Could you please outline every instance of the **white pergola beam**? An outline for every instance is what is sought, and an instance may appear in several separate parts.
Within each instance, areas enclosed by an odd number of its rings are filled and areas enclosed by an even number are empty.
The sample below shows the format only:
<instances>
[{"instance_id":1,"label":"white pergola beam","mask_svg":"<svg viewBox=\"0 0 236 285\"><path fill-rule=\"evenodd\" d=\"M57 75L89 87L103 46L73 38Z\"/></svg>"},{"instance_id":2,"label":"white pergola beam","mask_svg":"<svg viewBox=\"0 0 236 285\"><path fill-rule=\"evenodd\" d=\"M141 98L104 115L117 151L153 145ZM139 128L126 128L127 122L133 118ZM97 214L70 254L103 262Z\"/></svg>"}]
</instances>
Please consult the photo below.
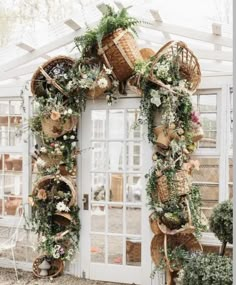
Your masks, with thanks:
<instances>
[{"instance_id":1,"label":"white pergola beam","mask_svg":"<svg viewBox=\"0 0 236 285\"><path fill-rule=\"evenodd\" d=\"M22 76L29 74L32 76L32 75L36 70L38 68L39 64L33 64L29 65L6 72L5 73L0 75L0 81L2 81L10 79L17 77Z\"/></svg>"},{"instance_id":2,"label":"white pergola beam","mask_svg":"<svg viewBox=\"0 0 236 285\"><path fill-rule=\"evenodd\" d=\"M81 28L79 24L74 20L70 18L71 19L67 19L64 23L65 24L69 27L75 31L79 30Z\"/></svg>"},{"instance_id":3,"label":"white pergola beam","mask_svg":"<svg viewBox=\"0 0 236 285\"><path fill-rule=\"evenodd\" d=\"M195 30L191 28L179 26L177 25L169 24L161 22L154 21L149 24L142 22L141 21L140 26L145 28L152 29L162 32L167 32L167 33L183 37L201 41L228 47L232 47L232 39L226 37L214 35L211 33L200 31ZM154 14L154 10L152 10L153 12Z\"/></svg>"},{"instance_id":4,"label":"white pergola beam","mask_svg":"<svg viewBox=\"0 0 236 285\"><path fill-rule=\"evenodd\" d=\"M158 22L162 23L163 21L158 10L150 10L150 12L155 21ZM166 32L162 32L164 36L167 40L171 40L171 38L170 34Z\"/></svg>"},{"instance_id":5,"label":"white pergola beam","mask_svg":"<svg viewBox=\"0 0 236 285\"><path fill-rule=\"evenodd\" d=\"M206 71L224 72L231 72L232 74L233 69L232 65L224 65L220 63L204 63L206 62L202 63L200 61L200 64L201 70Z\"/></svg>"},{"instance_id":6,"label":"white pergola beam","mask_svg":"<svg viewBox=\"0 0 236 285\"><path fill-rule=\"evenodd\" d=\"M70 33L59 38L47 44L42 46L36 50L11 61L5 64L0 66L0 76L4 74L4 72L11 70L20 66L28 63L52 51L53 51L73 42L75 37L82 35L86 30L86 28L82 28L78 30ZM97 25L98 22L94 22L96 23L90 24L91 28Z\"/></svg>"},{"instance_id":7,"label":"white pergola beam","mask_svg":"<svg viewBox=\"0 0 236 285\"><path fill-rule=\"evenodd\" d=\"M36 48L34 48L30 45L24 42L20 42L16 44L16 46L24 50L25 50L30 53L36 50L34 49ZM48 60L48 59L52 58L46 54L44 55L41 56L41 57Z\"/></svg>"},{"instance_id":8,"label":"white pergola beam","mask_svg":"<svg viewBox=\"0 0 236 285\"><path fill-rule=\"evenodd\" d=\"M99 11L103 14L105 14L107 10L106 4L102 3L101 3L96 6Z\"/></svg>"}]
</instances>

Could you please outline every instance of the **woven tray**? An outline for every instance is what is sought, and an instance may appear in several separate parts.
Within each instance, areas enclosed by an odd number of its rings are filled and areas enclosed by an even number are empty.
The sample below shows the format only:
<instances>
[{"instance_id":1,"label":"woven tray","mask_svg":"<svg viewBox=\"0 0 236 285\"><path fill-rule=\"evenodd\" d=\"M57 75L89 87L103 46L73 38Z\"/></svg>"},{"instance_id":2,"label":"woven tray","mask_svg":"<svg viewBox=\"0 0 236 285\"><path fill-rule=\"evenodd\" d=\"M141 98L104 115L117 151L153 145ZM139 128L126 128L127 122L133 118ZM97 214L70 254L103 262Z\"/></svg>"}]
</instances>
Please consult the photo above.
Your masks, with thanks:
<instances>
[{"instance_id":1,"label":"woven tray","mask_svg":"<svg viewBox=\"0 0 236 285\"><path fill-rule=\"evenodd\" d=\"M65 183L69 188L71 192L71 199L68 205L68 207L70 207L74 205L76 205L77 198L77 194L75 185L72 180L73 179L69 179L69 177L65 177L61 176L59 179L60 181ZM54 180L54 176L52 175L48 175L39 179L35 185L32 192L32 195L35 195L37 191L37 189L42 189L47 185L50 183L52 184L52 189L53 191Z\"/></svg>"},{"instance_id":2,"label":"woven tray","mask_svg":"<svg viewBox=\"0 0 236 285\"><path fill-rule=\"evenodd\" d=\"M33 273L35 277L39 278L43 278L56 277L62 273L64 269L64 264L62 260L60 259L55 259L51 257L49 258L51 266L51 267L48 272L48 276L40 276L40 270L38 267L42 262L46 256L44 255L43 255L36 258L33 263Z\"/></svg>"},{"instance_id":3,"label":"woven tray","mask_svg":"<svg viewBox=\"0 0 236 285\"><path fill-rule=\"evenodd\" d=\"M56 68L60 70L63 73L67 72L73 65L75 61L71 58L66 56L58 56L50 59L38 68L33 75L31 81L31 91L34 96L37 96L41 91L42 85L45 90L47 85L47 84L51 84L60 92L65 95L63 89L57 83L54 79L54 78L53 74Z\"/></svg>"}]
</instances>

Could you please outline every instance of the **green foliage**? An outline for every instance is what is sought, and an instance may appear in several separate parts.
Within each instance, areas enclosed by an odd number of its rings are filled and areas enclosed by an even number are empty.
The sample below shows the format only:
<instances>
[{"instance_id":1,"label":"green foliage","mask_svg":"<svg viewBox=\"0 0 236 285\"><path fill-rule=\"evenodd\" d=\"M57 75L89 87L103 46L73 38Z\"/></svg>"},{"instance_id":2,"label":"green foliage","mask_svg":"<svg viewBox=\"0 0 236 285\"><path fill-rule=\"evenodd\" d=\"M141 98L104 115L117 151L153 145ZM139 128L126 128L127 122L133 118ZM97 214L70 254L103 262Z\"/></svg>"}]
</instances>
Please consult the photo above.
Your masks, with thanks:
<instances>
[{"instance_id":1,"label":"green foliage","mask_svg":"<svg viewBox=\"0 0 236 285\"><path fill-rule=\"evenodd\" d=\"M230 258L217 255L213 254L203 254L201 255L196 255L191 258L188 263L184 266L184 270L183 285L233 285L232 262Z\"/></svg>"},{"instance_id":2,"label":"green foliage","mask_svg":"<svg viewBox=\"0 0 236 285\"><path fill-rule=\"evenodd\" d=\"M233 242L233 202L228 200L223 202L219 204L214 208L211 216L209 221L210 225L210 229L216 236L221 242L225 242L226 243L228 242L232 244Z\"/></svg>"},{"instance_id":3,"label":"green foliage","mask_svg":"<svg viewBox=\"0 0 236 285\"><path fill-rule=\"evenodd\" d=\"M134 18L129 16L127 12L128 8L123 8L117 12L110 6L106 4L106 11L99 23L98 26L92 29L88 29L84 35L75 38L74 41L77 48L79 49L83 56L91 55L96 56L97 52L97 47L101 45L102 39L107 35L120 28L124 30L129 29L135 33L134 27L139 21Z\"/></svg>"},{"instance_id":4,"label":"green foliage","mask_svg":"<svg viewBox=\"0 0 236 285\"><path fill-rule=\"evenodd\" d=\"M192 217L192 222L195 228L195 235L200 238L202 230L203 231L206 230L206 227L202 224L201 219L200 206L201 208L201 199L200 190L198 186L194 185L191 186L191 191L189 195L189 205Z\"/></svg>"}]
</instances>

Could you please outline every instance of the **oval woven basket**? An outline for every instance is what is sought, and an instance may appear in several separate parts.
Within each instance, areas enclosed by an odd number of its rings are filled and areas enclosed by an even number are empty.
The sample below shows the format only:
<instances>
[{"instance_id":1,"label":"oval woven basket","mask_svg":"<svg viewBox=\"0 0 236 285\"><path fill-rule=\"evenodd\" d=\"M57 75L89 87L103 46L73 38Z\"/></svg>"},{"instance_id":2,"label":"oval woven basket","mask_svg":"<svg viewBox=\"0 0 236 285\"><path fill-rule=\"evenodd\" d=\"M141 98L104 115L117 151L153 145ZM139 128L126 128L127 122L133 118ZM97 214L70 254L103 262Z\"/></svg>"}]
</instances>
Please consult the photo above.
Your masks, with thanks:
<instances>
[{"instance_id":1,"label":"oval woven basket","mask_svg":"<svg viewBox=\"0 0 236 285\"><path fill-rule=\"evenodd\" d=\"M126 30L121 29L117 29L112 33L108 35L103 38L101 46L98 50L98 55L100 55L105 65L109 68L113 70L113 73L118 80L121 81L127 80L132 74L134 69L134 65L137 60L142 58L135 40L131 33Z\"/></svg>"},{"instance_id":2,"label":"oval woven basket","mask_svg":"<svg viewBox=\"0 0 236 285\"><path fill-rule=\"evenodd\" d=\"M64 264L62 260L60 259L55 259L51 257L49 258L51 267L48 271L48 276L40 276L40 270L38 267L43 261L43 260L48 257L45 255L43 255L36 258L33 263L33 273L35 277L40 278L47 278L52 277L52 278L56 277L62 273L64 269Z\"/></svg>"},{"instance_id":3,"label":"oval woven basket","mask_svg":"<svg viewBox=\"0 0 236 285\"><path fill-rule=\"evenodd\" d=\"M77 198L76 186L75 185L73 181L67 177L60 176L59 181L63 183L70 189L71 195L71 199L69 203L68 202L68 207L70 207L76 204ZM37 191L37 189L42 189L47 185L50 183L52 184L51 192L52 191L55 184L54 181L54 176L52 175L48 175L39 179L35 185L32 192L32 195L36 195Z\"/></svg>"},{"instance_id":4,"label":"oval woven basket","mask_svg":"<svg viewBox=\"0 0 236 285\"><path fill-rule=\"evenodd\" d=\"M87 96L93 98L93 99L97 98L102 95L104 94L104 92L110 89L111 89L112 86L111 81L107 75L103 72L102 71L96 80L94 88L90 89L87 94ZM100 78L105 78L107 81L107 86L105 88L101 88L97 83L99 79L102 79Z\"/></svg>"},{"instance_id":5,"label":"oval woven basket","mask_svg":"<svg viewBox=\"0 0 236 285\"><path fill-rule=\"evenodd\" d=\"M48 137L51 138L57 138L67 133L68 132L72 131L72 129L76 126L78 122L78 118L74 116L69 117L71 118L66 119L65 123L61 120L53 120L49 117L50 118L43 118L41 121L43 133Z\"/></svg>"},{"instance_id":6,"label":"oval woven basket","mask_svg":"<svg viewBox=\"0 0 236 285\"><path fill-rule=\"evenodd\" d=\"M180 170L176 172L173 182L175 187L175 193L172 194L175 195L182 196L188 194L190 190L190 176L189 176L187 171L183 170ZM171 191L169 188L167 179L165 175L163 175L157 179L157 186L156 190L159 198L162 203L166 202L167 201L171 198Z\"/></svg>"},{"instance_id":7,"label":"oval woven basket","mask_svg":"<svg viewBox=\"0 0 236 285\"><path fill-rule=\"evenodd\" d=\"M161 260L164 258L165 262L171 272L173 272L172 266L167 254L167 247L173 249L176 247L181 247L191 252L195 252L202 251L202 246L193 233L180 233L173 235L167 235L162 233L154 236L151 242L151 256L153 261L155 265L159 265ZM165 252L161 252L162 249Z\"/></svg>"},{"instance_id":8,"label":"oval woven basket","mask_svg":"<svg viewBox=\"0 0 236 285\"><path fill-rule=\"evenodd\" d=\"M47 61L36 70L32 77L31 82L31 91L34 96L39 96L42 91L42 87L46 88L47 84L52 84L59 91L63 93L64 92L62 88L58 85L54 79L54 74L57 72L65 73L73 66L74 62L75 61L71 58L66 56L57 56L52 58Z\"/></svg>"},{"instance_id":9,"label":"oval woven basket","mask_svg":"<svg viewBox=\"0 0 236 285\"><path fill-rule=\"evenodd\" d=\"M53 219L54 222L61 226L65 226L65 227L71 224L72 220L72 216L68 213L62 212L58 212L54 214Z\"/></svg>"},{"instance_id":10,"label":"oval woven basket","mask_svg":"<svg viewBox=\"0 0 236 285\"><path fill-rule=\"evenodd\" d=\"M158 80L154 74L154 67L163 54L168 60L172 60L178 52L178 60L179 68L181 79L186 79L190 83L190 87L188 89L190 93L194 93L199 85L201 81L201 73L200 66L198 60L191 50L187 46L184 42L180 41L170 41L164 45L155 55L155 59L152 64L149 80L164 88L169 89L161 80Z\"/></svg>"}]
</instances>

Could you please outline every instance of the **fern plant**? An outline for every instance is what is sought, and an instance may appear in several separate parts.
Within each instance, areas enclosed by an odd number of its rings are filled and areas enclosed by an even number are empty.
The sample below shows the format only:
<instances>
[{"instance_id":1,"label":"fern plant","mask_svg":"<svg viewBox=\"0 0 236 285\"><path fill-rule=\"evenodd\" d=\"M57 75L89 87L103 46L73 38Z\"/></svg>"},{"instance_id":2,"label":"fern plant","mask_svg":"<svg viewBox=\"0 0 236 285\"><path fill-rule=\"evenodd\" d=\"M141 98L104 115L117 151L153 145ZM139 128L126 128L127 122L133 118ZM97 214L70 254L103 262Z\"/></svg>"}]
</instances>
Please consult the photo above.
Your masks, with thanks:
<instances>
[{"instance_id":1,"label":"fern plant","mask_svg":"<svg viewBox=\"0 0 236 285\"><path fill-rule=\"evenodd\" d=\"M97 47L101 45L102 39L107 35L111 33L120 28L124 30L129 30L136 34L134 26L138 24L138 20L128 15L128 8L123 8L117 12L110 6L106 4L106 11L99 23L98 26L92 29L88 29L84 35L75 38L74 41L76 46L79 50L83 56L96 56Z\"/></svg>"}]
</instances>

